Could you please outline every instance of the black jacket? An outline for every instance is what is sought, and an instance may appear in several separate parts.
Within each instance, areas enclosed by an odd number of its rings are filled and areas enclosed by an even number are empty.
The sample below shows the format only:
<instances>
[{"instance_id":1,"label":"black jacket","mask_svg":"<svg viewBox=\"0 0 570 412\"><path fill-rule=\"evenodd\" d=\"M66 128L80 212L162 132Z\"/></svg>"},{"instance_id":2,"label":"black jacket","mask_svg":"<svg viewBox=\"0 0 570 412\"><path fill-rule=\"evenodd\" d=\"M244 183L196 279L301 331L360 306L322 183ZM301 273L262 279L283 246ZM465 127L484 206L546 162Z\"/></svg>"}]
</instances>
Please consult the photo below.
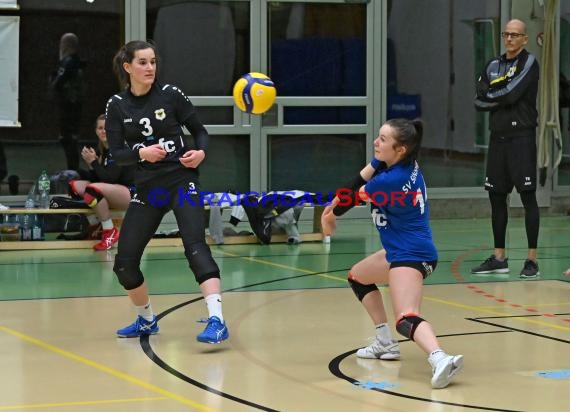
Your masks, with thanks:
<instances>
[{"instance_id":1,"label":"black jacket","mask_svg":"<svg viewBox=\"0 0 570 412\"><path fill-rule=\"evenodd\" d=\"M86 93L86 86L84 78L83 70L85 66L85 62L81 60L77 54L73 54L64 58L59 61L57 69L52 74L50 80L50 86L52 95L59 104L78 104L83 101Z\"/></svg>"},{"instance_id":2,"label":"black jacket","mask_svg":"<svg viewBox=\"0 0 570 412\"><path fill-rule=\"evenodd\" d=\"M490 130L493 135L511 136L533 134L537 125L537 115L536 102L538 90L539 72L539 67L535 56L523 49L514 59L507 59L505 54L493 59L488 63L477 81L476 88L476 97L474 103L477 110L482 111L490 111Z\"/></svg>"}]
</instances>

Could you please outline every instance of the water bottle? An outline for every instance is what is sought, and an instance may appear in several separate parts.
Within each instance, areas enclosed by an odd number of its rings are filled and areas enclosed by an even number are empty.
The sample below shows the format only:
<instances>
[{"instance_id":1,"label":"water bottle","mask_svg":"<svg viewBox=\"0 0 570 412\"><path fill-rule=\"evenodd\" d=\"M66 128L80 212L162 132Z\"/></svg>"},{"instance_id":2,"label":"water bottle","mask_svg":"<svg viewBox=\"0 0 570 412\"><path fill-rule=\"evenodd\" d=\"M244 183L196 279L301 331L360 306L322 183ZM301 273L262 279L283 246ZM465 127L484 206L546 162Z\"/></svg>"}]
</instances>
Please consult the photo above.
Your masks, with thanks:
<instances>
[{"instance_id":1,"label":"water bottle","mask_svg":"<svg viewBox=\"0 0 570 412\"><path fill-rule=\"evenodd\" d=\"M33 235L32 231L33 229L34 215L30 213L23 214L21 221L21 239L25 241L33 240ZM27 198L25 202L25 208L30 211L35 208L35 200L36 184L34 183L31 188L28 194Z\"/></svg>"},{"instance_id":2,"label":"water bottle","mask_svg":"<svg viewBox=\"0 0 570 412\"><path fill-rule=\"evenodd\" d=\"M35 208L36 200L36 191L37 187L36 183L33 183L28 193L27 198L25 202L25 208L27 209L31 209Z\"/></svg>"},{"instance_id":3,"label":"water bottle","mask_svg":"<svg viewBox=\"0 0 570 412\"><path fill-rule=\"evenodd\" d=\"M43 170L38 180L39 202L39 207L43 209L48 209L50 200L50 180L47 171Z\"/></svg>"},{"instance_id":4,"label":"water bottle","mask_svg":"<svg viewBox=\"0 0 570 412\"><path fill-rule=\"evenodd\" d=\"M43 219L43 215L39 215L35 214L36 215L32 215L32 240L44 240Z\"/></svg>"}]
</instances>

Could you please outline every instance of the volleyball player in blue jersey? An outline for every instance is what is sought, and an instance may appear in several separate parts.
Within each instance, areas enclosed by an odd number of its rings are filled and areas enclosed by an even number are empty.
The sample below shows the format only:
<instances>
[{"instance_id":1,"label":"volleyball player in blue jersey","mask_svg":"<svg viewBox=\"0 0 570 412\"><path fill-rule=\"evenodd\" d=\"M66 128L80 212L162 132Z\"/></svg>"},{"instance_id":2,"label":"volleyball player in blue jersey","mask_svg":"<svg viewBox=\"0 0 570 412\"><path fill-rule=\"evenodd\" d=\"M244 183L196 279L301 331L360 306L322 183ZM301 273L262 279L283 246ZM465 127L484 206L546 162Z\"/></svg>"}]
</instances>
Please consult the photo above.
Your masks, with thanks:
<instances>
[{"instance_id":1,"label":"volleyball player in blue jersey","mask_svg":"<svg viewBox=\"0 0 570 412\"><path fill-rule=\"evenodd\" d=\"M356 356L363 358L374 358L386 360L400 358L399 343L392 338L381 294L375 283L388 284L396 322L396 330L406 338L416 342L428 355L428 361L432 368L432 388L445 388L454 375L462 369L463 355L452 356L443 351L430 324L420 316L423 284L423 279L430 275L436 267L438 258L429 223L429 210L425 182L416 160L421 144L423 126L420 120L391 119L384 124L374 142L374 158L347 186L365 200L370 200L373 221L379 233L383 248L354 265L348 275L348 281L354 292L365 308L376 327L376 335L371 345L358 350ZM352 207L355 202L347 202L339 195L326 207L321 219L324 235L332 235L336 227L336 218ZM347 197L354 198L354 193Z\"/></svg>"}]
</instances>

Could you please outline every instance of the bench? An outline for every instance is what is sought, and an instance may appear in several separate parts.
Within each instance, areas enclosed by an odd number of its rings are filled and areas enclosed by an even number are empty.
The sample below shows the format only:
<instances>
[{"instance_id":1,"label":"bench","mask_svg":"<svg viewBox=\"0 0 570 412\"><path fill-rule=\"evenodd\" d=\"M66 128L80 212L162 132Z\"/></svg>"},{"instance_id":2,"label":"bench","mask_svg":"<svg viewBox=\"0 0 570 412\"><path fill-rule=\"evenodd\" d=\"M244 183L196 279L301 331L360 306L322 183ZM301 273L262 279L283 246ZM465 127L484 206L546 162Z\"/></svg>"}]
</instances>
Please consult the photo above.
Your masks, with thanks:
<instances>
[{"instance_id":1,"label":"bench","mask_svg":"<svg viewBox=\"0 0 570 412\"><path fill-rule=\"evenodd\" d=\"M20 240L0 241L0 251L5 250L37 250L60 249L91 249L99 240L67 240L47 239L42 241L24 241ZM0 211L0 215L19 215L34 214L38 215L61 214L93 214L93 209L35 209L31 210L17 207ZM320 218L325 206L306 206L303 210L313 210L312 223L312 233L300 233L302 242L323 241L323 236L321 230ZM259 244L259 241L254 234L247 236L224 236L224 245L249 244ZM182 246L182 239L179 237L170 237L166 238L152 238L148 246L167 247L178 247ZM274 234L271 239L271 243L287 243L287 234ZM124 213L123 211L112 211L112 218L119 227ZM208 234L205 239L210 246L216 244ZM208 205L204 209L209 210Z\"/></svg>"}]
</instances>

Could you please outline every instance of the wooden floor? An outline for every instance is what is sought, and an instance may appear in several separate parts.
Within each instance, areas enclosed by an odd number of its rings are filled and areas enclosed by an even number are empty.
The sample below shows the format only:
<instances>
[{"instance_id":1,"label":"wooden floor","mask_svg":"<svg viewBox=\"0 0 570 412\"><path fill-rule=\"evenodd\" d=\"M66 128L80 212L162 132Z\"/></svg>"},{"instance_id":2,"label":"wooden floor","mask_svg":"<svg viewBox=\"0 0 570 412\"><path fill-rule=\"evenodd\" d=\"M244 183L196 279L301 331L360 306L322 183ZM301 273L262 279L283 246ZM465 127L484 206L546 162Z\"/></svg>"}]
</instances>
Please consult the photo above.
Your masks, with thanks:
<instances>
[{"instance_id":1,"label":"wooden floor","mask_svg":"<svg viewBox=\"0 0 570 412\"><path fill-rule=\"evenodd\" d=\"M570 263L570 219L542 218L539 245L540 279L523 281L517 278L527 251L522 219L510 220L508 240L511 275L474 276L468 269L490 255L491 232L489 220L442 220L431 222L441 259L436 272L426 281L423 316L431 321L446 351L465 355L465 368L452 385L442 390L432 390L429 384L431 372L425 356L414 343L401 339L401 361L364 360L355 358L356 349L365 345L373 332L371 322L345 282L346 273L352 264L379 247L377 235L367 220L344 220L331 243L211 246L214 255L222 270L224 314L230 330L230 340L220 345L201 345L195 338L205 325L198 322L207 312L180 247L152 247L145 253L142 269L151 288L153 306L160 315L160 334L145 339L118 339L113 331L133 321L135 314L112 272L114 252L100 253L83 250L0 251L0 411L208 411L525 411L568 411L567 391L570 387L570 282L560 274Z\"/></svg>"}]
</instances>

